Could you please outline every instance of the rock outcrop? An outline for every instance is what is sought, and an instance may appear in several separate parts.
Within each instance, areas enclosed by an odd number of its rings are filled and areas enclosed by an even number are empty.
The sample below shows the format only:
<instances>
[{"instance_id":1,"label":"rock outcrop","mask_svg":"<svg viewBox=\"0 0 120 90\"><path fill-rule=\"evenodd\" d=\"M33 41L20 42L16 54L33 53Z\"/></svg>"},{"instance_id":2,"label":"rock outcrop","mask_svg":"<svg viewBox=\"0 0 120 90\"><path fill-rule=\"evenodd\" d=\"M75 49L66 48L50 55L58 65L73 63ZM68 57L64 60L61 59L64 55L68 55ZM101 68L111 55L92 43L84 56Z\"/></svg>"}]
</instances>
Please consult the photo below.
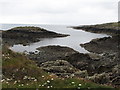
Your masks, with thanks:
<instances>
[{"instance_id":1,"label":"rock outcrop","mask_svg":"<svg viewBox=\"0 0 120 90\"><path fill-rule=\"evenodd\" d=\"M61 34L50 31L48 31L42 28L38 27L16 27L9 30L5 31L2 31L2 33L3 43L10 44L8 45L20 44L27 45L25 44L30 44L31 43L40 41L41 38L51 38L60 37L64 37L69 36L65 34Z\"/></svg>"}]
</instances>

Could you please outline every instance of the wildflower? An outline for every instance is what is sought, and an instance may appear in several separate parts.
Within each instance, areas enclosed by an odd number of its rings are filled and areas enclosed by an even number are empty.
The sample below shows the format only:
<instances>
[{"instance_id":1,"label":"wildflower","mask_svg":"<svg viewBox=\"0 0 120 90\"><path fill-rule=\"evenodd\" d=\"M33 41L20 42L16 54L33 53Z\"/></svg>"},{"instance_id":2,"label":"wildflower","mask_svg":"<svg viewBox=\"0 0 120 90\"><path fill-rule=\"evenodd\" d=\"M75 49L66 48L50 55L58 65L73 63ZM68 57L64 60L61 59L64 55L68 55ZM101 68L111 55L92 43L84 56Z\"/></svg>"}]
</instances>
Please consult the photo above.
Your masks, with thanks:
<instances>
[{"instance_id":1,"label":"wildflower","mask_svg":"<svg viewBox=\"0 0 120 90\"><path fill-rule=\"evenodd\" d=\"M21 84L21 86L24 86L24 84Z\"/></svg>"},{"instance_id":2,"label":"wildflower","mask_svg":"<svg viewBox=\"0 0 120 90\"><path fill-rule=\"evenodd\" d=\"M35 83L37 80L38 79L34 79Z\"/></svg>"},{"instance_id":3,"label":"wildflower","mask_svg":"<svg viewBox=\"0 0 120 90\"><path fill-rule=\"evenodd\" d=\"M28 83L25 85L30 85Z\"/></svg>"},{"instance_id":4,"label":"wildflower","mask_svg":"<svg viewBox=\"0 0 120 90\"><path fill-rule=\"evenodd\" d=\"M44 86L43 84L42 86Z\"/></svg>"},{"instance_id":5,"label":"wildflower","mask_svg":"<svg viewBox=\"0 0 120 90\"><path fill-rule=\"evenodd\" d=\"M77 88L80 89L80 87Z\"/></svg>"},{"instance_id":6,"label":"wildflower","mask_svg":"<svg viewBox=\"0 0 120 90\"><path fill-rule=\"evenodd\" d=\"M54 80L52 77L51 80Z\"/></svg>"},{"instance_id":7,"label":"wildflower","mask_svg":"<svg viewBox=\"0 0 120 90\"><path fill-rule=\"evenodd\" d=\"M72 82L72 84L75 84L75 82Z\"/></svg>"},{"instance_id":8,"label":"wildflower","mask_svg":"<svg viewBox=\"0 0 120 90\"><path fill-rule=\"evenodd\" d=\"M48 81L47 79L47 83L50 83L49 79Z\"/></svg>"},{"instance_id":9,"label":"wildflower","mask_svg":"<svg viewBox=\"0 0 120 90\"><path fill-rule=\"evenodd\" d=\"M50 86L47 86L47 88L50 88Z\"/></svg>"},{"instance_id":10,"label":"wildflower","mask_svg":"<svg viewBox=\"0 0 120 90\"><path fill-rule=\"evenodd\" d=\"M78 84L78 86L81 86L81 84Z\"/></svg>"},{"instance_id":11,"label":"wildflower","mask_svg":"<svg viewBox=\"0 0 120 90\"><path fill-rule=\"evenodd\" d=\"M41 77L44 78L44 76Z\"/></svg>"},{"instance_id":12,"label":"wildflower","mask_svg":"<svg viewBox=\"0 0 120 90\"><path fill-rule=\"evenodd\" d=\"M9 82L6 82L7 85Z\"/></svg>"}]
</instances>

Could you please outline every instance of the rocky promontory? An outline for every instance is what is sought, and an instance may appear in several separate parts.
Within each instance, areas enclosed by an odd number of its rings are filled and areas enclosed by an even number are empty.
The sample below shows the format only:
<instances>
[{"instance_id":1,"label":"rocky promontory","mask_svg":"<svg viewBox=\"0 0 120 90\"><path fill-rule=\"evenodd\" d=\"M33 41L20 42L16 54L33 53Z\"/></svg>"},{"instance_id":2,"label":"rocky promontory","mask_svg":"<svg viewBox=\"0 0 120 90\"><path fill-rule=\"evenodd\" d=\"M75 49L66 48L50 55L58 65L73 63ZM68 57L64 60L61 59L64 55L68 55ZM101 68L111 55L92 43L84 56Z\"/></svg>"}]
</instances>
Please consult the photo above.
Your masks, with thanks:
<instances>
[{"instance_id":1,"label":"rocky promontory","mask_svg":"<svg viewBox=\"0 0 120 90\"><path fill-rule=\"evenodd\" d=\"M72 27L72 28L80 30L82 30L94 33L103 33L107 34L112 35L120 34L120 23L119 25L120 22L115 22L113 23L107 23L103 24L91 25L78 26Z\"/></svg>"},{"instance_id":2,"label":"rocky promontory","mask_svg":"<svg viewBox=\"0 0 120 90\"><path fill-rule=\"evenodd\" d=\"M10 45L19 44L23 44L24 45L39 41L42 39L40 38L49 38L64 37L68 36L70 35L56 33L51 31L49 31L45 29L38 27L29 27L25 26L27 27L16 27L6 31L2 31L2 33L3 43L10 44Z\"/></svg>"}]
</instances>

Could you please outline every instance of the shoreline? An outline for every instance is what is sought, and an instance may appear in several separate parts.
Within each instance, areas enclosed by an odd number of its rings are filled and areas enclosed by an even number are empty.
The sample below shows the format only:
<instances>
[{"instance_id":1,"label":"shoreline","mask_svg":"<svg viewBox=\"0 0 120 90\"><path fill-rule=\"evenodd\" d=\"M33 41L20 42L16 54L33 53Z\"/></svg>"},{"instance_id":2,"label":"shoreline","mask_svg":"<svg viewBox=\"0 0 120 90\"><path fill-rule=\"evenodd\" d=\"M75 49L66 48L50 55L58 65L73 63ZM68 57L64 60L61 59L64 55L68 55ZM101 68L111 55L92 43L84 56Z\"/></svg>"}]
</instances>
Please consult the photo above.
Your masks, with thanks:
<instances>
[{"instance_id":1,"label":"shoreline","mask_svg":"<svg viewBox=\"0 0 120 90\"><path fill-rule=\"evenodd\" d=\"M103 24L91 25L77 26L73 27L75 26L71 27L72 28L78 30L80 29L84 31L95 33L101 33L110 35L114 36L112 35L120 34L120 27L119 29L120 25L119 27L120 23L119 25L120 22L116 22L114 23L107 23Z\"/></svg>"},{"instance_id":2,"label":"shoreline","mask_svg":"<svg viewBox=\"0 0 120 90\"><path fill-rule=\"evenodd\" d=\"M98 84L107 84L105 85L111 84L115 87L119 87L119 82L116 81L119 79L119 60L117 57L118 53L115 52L117 51L110 52L108 51L104 52L105 49L103 49L102 55L93 51L94 53L95 54L91 53L87 54L80 53L72 49L73 48L58 46L48 46L44 47L41 47L37 49L41 52L38 53L32 52L25 56L31 60L36 62L37 66L40 66L38 67L43 69L42 70L48 73L52 73L63 78L70 78L75 76L76 77L84 78L85 80L89 80ZM8 41L8 38L10 34L12 37L9 41L10 44L11 40L17 41L21 40L19 41L21 42L16 42L18 43L22 42L22 44L25 44L25 42L29 43L28 37L36 35L34 39L34 37L30 37L32 38L36 41L37 38L40 38L37 31L32 31L32 33L28 31L26 32L23 31L21 32L18 27L16 35L16 36L12 36L14 34L8 31L8 34L5 33L6 36L4 36L6 40L4 43L4 45L8 43L5 42ZM114 36L106 38L95 39L88 43L87 42L88 46L85 44L82 46L85 48L90 46L91 49L90 43L92 46L98 49L100 48L96 47L101 43L103 45L104 45L104 41L109 40L106 42L110 42L112 38L113 39L112 41L116 42L113 38ZM52 35L48 37L51 37L65 36L67 36L62 34L62 35L52 32L46 31L45 29L45 32L47 32L47 35ZM19 38L22 34L23 36L23 33L26 33L24 37L23 38ZM27 38L23 43L22 39L26 37ZM95 50L93 48L89 51L91 52L91 50ZM15 28L15 32L14 35L16 33L16 29ZM112 45L113 43L114 42L110 43ZM115 44L114 46L117 44L115 43L113 44ZM98 51L100 50L96 50L94 51ZM14 32L14 28L13 31L11 32ZM16 40L16 37L17 35L17 38L18 37ZM44 31L44 30L42 31L43 33ZM40 30L39 34L41 32ZM97 46L94 45L98 44L97 45ZM29 41L32 42L34 41ZM103 48L102 46L101 48ZM30 29L31 31L31 28ZM92 44L91 43L92 41ZM14 55L13 56L14 58Z\"/></svg>"}]
</instances>

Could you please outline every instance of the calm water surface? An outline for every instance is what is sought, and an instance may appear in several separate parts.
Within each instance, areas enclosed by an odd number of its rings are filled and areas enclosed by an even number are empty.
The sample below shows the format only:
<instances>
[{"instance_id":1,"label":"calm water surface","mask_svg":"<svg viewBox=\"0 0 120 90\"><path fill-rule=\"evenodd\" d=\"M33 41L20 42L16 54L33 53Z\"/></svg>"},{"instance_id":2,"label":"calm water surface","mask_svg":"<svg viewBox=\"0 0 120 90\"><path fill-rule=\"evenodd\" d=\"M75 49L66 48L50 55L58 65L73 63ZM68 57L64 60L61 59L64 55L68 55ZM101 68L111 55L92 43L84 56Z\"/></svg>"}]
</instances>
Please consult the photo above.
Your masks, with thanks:
<instances>
[{"instance_id":1,"label":"calm water surface","mask_svg":"<svg viewBox=\"0 0 120 90\"><path fill-rule=\"evenodd\" d=\"M35 51L36 49L36 48L44 46L53 45L67 46L68 47L73 48L73 49L82 53L86 53L89 51L87 51L79 45L90 41L93 39L98 38L106 37L109 35L103 34L98 34L87 32L80 30L73 29L71 28L66 27L68 26L62 25L41 25L25 24L3 24L1 28L1 30L7 30L14 27L21 26L34 26L41 27L50 31L53 31L59 33L65 34L69 34L71 36L59 38L49 38L41 39L43 40L35 43L31 43L29 46L25 46L18 44L20 45L15 45L12 47L11 48L12 50L17 52L21 52L25 51L25 50L29 52L31 51Z\"/></svg>"}]
</instances>

